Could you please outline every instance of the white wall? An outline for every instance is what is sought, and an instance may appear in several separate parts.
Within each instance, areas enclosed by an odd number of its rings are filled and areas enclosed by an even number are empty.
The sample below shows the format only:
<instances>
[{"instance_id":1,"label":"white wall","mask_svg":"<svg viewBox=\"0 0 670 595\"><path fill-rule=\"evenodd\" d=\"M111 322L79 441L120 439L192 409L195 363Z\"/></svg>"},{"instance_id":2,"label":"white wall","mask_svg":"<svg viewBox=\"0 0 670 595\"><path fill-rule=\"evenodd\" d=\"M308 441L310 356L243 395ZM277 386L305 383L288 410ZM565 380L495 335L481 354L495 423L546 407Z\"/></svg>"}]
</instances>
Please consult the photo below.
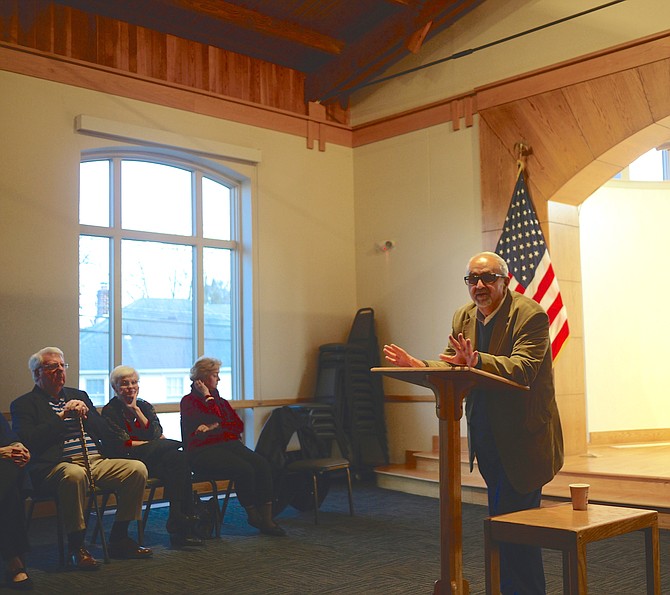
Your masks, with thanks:
<instances>
[{"instance_id":1,"label":"white wall","mask_svg":"<svg viewBox=\"0 0 670 595\"><path fill-rule=\"evenodd\" d=\"M0 193L0 326L2 330L2 353L3 391L0 397L0 411L8 411L11 400L31 388L32 382L26 365L29 356L44 345L60 345L71 365L69 383L76 386L78 370L78 172L81 150L115 144L104 139L78 134L74 128L75 115L83 114L195 138L204 138L261 151L263 161L255 168L232 163L233 168L242 167L254 186L254 268L256 363L256 392L245 397L263 399L304 397L312 395L318 345L345 339L357 307L356 296L352 149L331 145L326 152L305 149L305 139L289 135L0 71L0 127L2 131Z\"/></svg>"},{"instance_id":2,"label":"white wall","mask_svg":"<svg viewBox=\"0 0 670 595\"><path fill-rule=\"evenodd\" d=\"M479 194L479 165L476 127L454 134L448 124L358 148L355 153L357 282L359 303L375 308L379 343L395 342L420 358L436 358L446 345L454 310L469 299L462 277L469 257L481 249L481 216ZM430 450L432 436L437 434L437 420L433 404L411 406L389 403L386 408L391 457L395 463L403 459L405 449ZM384 380L387 395L432 394L426 390L399 381ZM395 248L384 253L376 249L376 244L387 239L395 240Z\"/></svg>"},{"instance_id":3,"label":"white wall","mask_svg":"<svg viewBox=\"0 0 670 595\"><path fill-rule=\"evenodd\" d=\"M584 318L588 432L670 428L670 408L667 403L668 376L666 366L670 356L670 319L665 312L670 291L670 277L666 274L668 225L670 218L670 183L639 183L614 181L601 188L583 203L580 209L580 225Z\"/></svg>"}]
</instances>

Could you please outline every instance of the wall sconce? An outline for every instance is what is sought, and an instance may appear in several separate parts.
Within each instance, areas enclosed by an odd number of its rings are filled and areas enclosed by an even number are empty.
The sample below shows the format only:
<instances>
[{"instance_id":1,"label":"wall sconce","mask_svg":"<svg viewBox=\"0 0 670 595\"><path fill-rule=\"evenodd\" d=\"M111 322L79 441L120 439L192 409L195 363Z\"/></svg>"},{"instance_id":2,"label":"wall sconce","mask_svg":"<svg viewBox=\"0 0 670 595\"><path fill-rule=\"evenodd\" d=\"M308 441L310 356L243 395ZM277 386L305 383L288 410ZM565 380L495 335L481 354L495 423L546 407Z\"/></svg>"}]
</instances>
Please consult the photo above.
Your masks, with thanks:
<instances>
[{"instance_id":1,"label":"wall sconce","mask_svg":"<svg viewBox=\"0 0 670 595\"><path fill-rule=\"evenodd\" d=\"M386 240L376 244L378 250L382 252L388 252L394 248L395 246L395 241L391 240Z\"/></svg>"}]
</instances>

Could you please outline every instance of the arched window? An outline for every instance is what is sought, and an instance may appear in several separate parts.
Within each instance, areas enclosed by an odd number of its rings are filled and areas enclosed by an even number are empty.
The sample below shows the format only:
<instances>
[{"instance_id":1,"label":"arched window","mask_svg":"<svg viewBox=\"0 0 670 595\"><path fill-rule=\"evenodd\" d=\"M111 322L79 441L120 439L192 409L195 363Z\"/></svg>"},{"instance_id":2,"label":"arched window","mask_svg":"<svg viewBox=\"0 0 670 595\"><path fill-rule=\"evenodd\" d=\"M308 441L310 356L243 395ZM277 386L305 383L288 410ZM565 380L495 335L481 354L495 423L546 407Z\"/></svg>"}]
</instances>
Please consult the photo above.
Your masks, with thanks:
<instances>
[{"instance_id":1,"label":"arched window","mask_svg":"<svg viewBox=\"0 0 670 595\"><path fill-rule=\"evenodd\" d=\"M80 165L79 264L80 388L89 391L96 405L101 405L109 399L109 372L118 363L135 367L141 375L141 397L153 403L177 403L190 389L189 371L194 359L203 354L222 360L219 389L226 399L240 398L241 370L240 344L241 264L240 182L212 165L148 151L97 151L84 154Z\"/></svg>"}]
</instances>

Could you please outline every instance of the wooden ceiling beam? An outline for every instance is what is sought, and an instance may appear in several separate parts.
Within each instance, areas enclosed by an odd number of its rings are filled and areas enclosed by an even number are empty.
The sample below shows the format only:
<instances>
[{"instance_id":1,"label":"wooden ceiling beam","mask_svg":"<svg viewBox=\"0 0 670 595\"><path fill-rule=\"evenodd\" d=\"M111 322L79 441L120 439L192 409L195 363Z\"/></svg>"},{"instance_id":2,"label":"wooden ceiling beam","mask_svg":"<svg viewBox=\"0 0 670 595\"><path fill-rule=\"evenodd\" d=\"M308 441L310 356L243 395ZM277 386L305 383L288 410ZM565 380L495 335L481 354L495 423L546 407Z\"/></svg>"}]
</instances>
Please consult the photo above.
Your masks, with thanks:
<instances>
[{"instance_id":1,"label":"wooden ceiling beam","mask_svg":"<svg viewBox=\"0 0 670 595\"><path fill-rule=\"evenodd\" d=\"M371 80L389 66L408 54L408 47L417 47L417 34L425 33L428 38L453 23L485 0L429 0L421 5L415 5L413 9L408 9L385 21L375 29L367 33L364 39L357 43L348 45L340 57L332 60L317 72L307 75L305 83L305 101L333 101L337 98L344 104L352 91L361 85ZM428 30L424 29L432 22Z\"/></svg>"},{"instance_id":2,"label":"wooden ceiling beam","mask_svg":"<svg viewBox=\"0 0 670 595\"><path fill-rule=\"evenodd\" d=\"M336 57L344 51L345 42L290 21L276 18L221 0L52 0L57 3L81 10L90 14L96 14L119 20L165 33L254 56L253 51L245 52L241 46L229 47L226 42L230 31L248 32L250 50L253 50L253 36L293 43L310 51Z\"/></svg>"},{"instance_id":3,"label":"wooden ceiling beam","mask_svg":"<svg viewBox=\"0 0 670 595\"><path fill-rule=\"evenodd\" d=\"M215 20L231 24L239 28L259 33L266 36L285 40L336 56L341 54L345 44L341 41L291 22L279 19L220 0L159 0L164 4L202 15Z\"/></svg>"},{"instance_id":4,"label":"wooden ceiling beam","mask_svg":"<svg viewBox=\"0 0 670 595\"><path fill-rule=\"evenodd\" d=\"M412 7L419 7L423 4L423 0L386 0L389 4L394 5L400 5Z\"/></svg>"}]
</instances>

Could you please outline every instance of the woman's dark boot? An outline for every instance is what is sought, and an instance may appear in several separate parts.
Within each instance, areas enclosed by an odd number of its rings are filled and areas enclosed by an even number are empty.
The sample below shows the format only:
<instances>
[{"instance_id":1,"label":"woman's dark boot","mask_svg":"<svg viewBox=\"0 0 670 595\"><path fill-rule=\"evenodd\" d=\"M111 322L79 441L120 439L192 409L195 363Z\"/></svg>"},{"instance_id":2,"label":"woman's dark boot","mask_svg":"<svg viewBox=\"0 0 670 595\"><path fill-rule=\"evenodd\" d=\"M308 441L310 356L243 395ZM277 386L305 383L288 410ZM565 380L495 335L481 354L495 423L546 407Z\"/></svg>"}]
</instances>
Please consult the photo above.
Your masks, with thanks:
<instances>
[{"instance_id":1,"label":"woman's dark boot","mask_svg":"<svg viewBox=\"0 0 670 595\"><path fill-rule=\"evenodd\" d=\"M262 533L273 536L285 536L286 532L273 520L272 513L272 502L269 502L262 505L260 509L261 524L260 529Z\"/></svg>"},{"instance_id":2,"label":"woman's dark boot","mask_svg":"<svg viewBox=\"0 0 670 595\"><path fill-rule=\"evenodd\" d=\"M249 525L260 530L263 522L261 516L261 515L256 507L252 505L245 508L247 515L247 520Z\"/></svg>"}]
</instances>

